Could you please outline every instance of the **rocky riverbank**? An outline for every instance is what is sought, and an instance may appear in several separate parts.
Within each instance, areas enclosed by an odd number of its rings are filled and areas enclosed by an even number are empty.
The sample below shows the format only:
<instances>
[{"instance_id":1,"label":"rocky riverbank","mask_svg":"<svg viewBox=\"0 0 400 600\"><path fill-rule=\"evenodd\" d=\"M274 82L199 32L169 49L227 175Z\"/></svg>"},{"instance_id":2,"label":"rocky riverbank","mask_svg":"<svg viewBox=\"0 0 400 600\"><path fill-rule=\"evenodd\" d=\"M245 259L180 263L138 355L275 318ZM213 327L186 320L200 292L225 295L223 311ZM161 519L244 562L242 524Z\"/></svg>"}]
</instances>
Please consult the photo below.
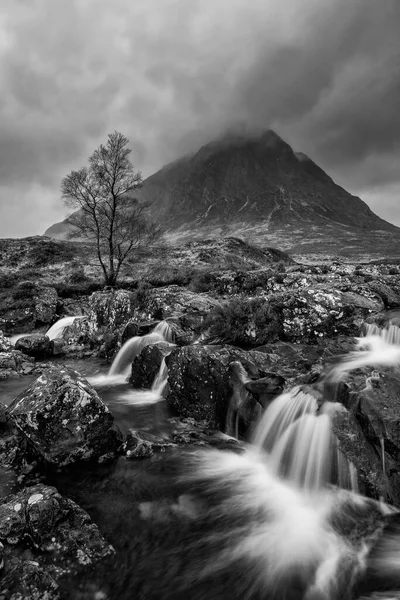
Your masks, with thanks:
<instances>
[{"instance_id":1,"label":"rocky riverbank","mask_svg":"<svg viewBox=\"0 0 400 600\"><path fill-rule=\"evenodd\" d=\"M365 367L352 373L339 388L328 390L320 376L331 363L354 350L354 337L361 335L366 323L382 325L389 320L396 329L400 319L394 309L400 306L400 273L397 265L341 263L300 265L281 253L261 251L231 240L224 245L195 245L172 257L176 265L161 272L153 261L142 281L131 285L131 289L103 289L70 298L62 297L52 285L19 283L9 292L0 310L3 331L0 335L0 378L39 377L7 407L1 406L0 433L1 468L15 475L13 495L4 495L1 509L6 524L0 539L4 562L4 580L9 598L57 598L64 573L78 571L111 555L113 550L86 513L51 487L54 472L76 466L114 464L119 461L149 460L153 457L181 451L182 446L213 446L241 451L266 409L277 396L296 385L320 398L338 401L344 410L337 409L332 421L342 453L355 465L361 492L376 498L382 497L400 506L400 480L398 476L400 455L398 394L400 389L400 377L395 369ZM77 372L62 365L63 359L96 356L111 362L127 340L150 333L162 321L169 330L169 340L143 344L139 353L133 358L129 378L132 387L150 390L163 364L166 368L166 384L161 393L174 416L168 419L168 431L161 436L134 429L124 436L115 424L112 412L94 388ZM73 316L53 340L45 334L57 320ZM235 269L232 257L236 251L241 256ZM72 555L70 538L79 539ZM24 573L18 584L16 573ZM19 340L10 336L21 333Z\"/></svg>"}]
</instances>

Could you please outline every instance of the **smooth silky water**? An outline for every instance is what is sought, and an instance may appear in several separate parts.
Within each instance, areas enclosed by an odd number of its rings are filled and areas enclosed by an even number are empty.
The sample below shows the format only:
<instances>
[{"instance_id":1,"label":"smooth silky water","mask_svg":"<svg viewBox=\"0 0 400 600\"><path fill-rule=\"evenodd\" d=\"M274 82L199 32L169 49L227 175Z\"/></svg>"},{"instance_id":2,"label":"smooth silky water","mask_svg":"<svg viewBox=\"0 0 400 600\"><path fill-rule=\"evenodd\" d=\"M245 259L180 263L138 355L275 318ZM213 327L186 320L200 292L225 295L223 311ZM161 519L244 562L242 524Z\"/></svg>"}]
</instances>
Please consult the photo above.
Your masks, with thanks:
<instances>
[{"instance_id":1,"label":"smooth silky water","mask_svg":"<svg viewBox=\"0 0 400 600\"><path fill-rule=\"evenodd\" d=\"M144 600L338 600L360 597L372 590L382 590L369 598L400 598L400 520L398 514L385 504L364 498L351 490L357 488L354 469L340 452L331 428L331 411L342 409L328 402L316 402L315 397L295 387L276 399L265 412L255 433L253 442L241 452L177 448L143 460L118 459L112 464L76 466L47 476L47 481L87 510L106 538L115 547L116 555L92 570L62 581L62 597L68 600L126 600L136 598ZM372 335L359 339L356 351L330 370L329 377L338 380L359 366L397 366L400 362L399 346L375 330ZM98 390L115 414L116 397L122 398L127 411L134 411L133 389L109 382L110 386L99 386ZM161 396L166 374L163 364L149 394L156 393ZM97 365L98 372L82 372L89 378L107 373L103 365ZM361 580L360 586L353 587L358 576ZM398 591L382 592L387 586Z\"/></svg>"}]
</instances>

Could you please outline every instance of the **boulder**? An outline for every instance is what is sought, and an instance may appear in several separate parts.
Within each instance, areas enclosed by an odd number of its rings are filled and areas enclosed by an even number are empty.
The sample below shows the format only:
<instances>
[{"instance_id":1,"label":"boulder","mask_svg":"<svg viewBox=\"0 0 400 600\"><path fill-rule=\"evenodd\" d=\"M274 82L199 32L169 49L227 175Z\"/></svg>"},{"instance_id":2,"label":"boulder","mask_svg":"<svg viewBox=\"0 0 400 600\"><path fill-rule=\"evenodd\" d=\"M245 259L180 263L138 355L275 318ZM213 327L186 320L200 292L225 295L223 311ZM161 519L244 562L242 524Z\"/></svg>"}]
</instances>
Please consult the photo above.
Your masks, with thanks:
<instances>
[{"instance_id":1,"label":"boulder","mask_svg":"<svg viewBox=\"0 0 400 600\"><path fill-rule=\"evenodd\" d=\"M58 580L62 575L77 573L103 560L114 553L114 549L104 539L96 525L91 522L89 515L71 500L62 497L54 487L37 484L7 498L0 504L0 544L3 556L3 562L1 584L1 594L6 598L21 599L54 600L59 598Z\"/></svg>"},{"instance_id":2,"label":"boulder","mask_svg":"<svg viewBox=\"0 0 400 600\"><path fill-rule=\"evenodd\" d=\"M381 299L375 294L364 289L363 294L354 292L343 292L333 288L330 289L326 286L295 290L296 294L288 292L275 296L270 301L280 307L282 312L284 340L292 342L314 343L320 339L331 338L340 335L354 336L358 335L362 322L370 315L381 311L384 305Z\"/></svg>"},{"instance_id":3,"label":"boulder","mask_svg":"<svg viewBox=\"0 0 400 600\"><path fill-rule=\"evenodd\" d=\"M58 298L57 291L51 287L39 287L34 297L35 325L38 327L45 324L51 324L54 320L56 313Z\"/></svg>"},{"instance_id":4,"label":"boulder","mask_svg":"<svg viewBox=\"0 0 400 600\"><path fill-rule=\"evenodd\" d=\"M255 380L249 380L244 383L244 387L251 393L265 410L275 398L282 393L286 382L282 376L271 373L267 373L265 376Z\"/></svg>"},{"instance_id":5,"label":"boulder","mask_svg":"<svg viewBox=\"0 0 400 600\"><path fill-rule=\"evenodd\" d=\"M132 293L125 290L119 290L106 290L95 292L90 296L89 305L89 320L92 331L109 329L113 330L127 323L132 316L133 309L132 306Z\"/></svg>"},{"instance_id":6,"label":"boulder","mask_svg":"<svg viewBox=\"0 0 400 600\"><path fill-rule=\"evenodd\" d=\"M88 382L72 369L66 367L58 368L54 367L47 370L13 401L9 408L10 416L14 423L27 439L41 458L53 465L64 465L82 460L96 458L117 450L122 440L122 435L118 429L113 427L114 419L108 408Z\"/></svg>"},{"instance_id":7,"label":"boulder","mask_svg":"<svg viewBox=\"0 0 400 600\"><path fill-rule=\"evenodd\" d=\"M68 345L85 344L89 344L91 340L91 325L88 317L79 317L74 320L72 324L67 326L63 331L61 335L61 339L65 341Z\"/></svg>"},{"instance_id":8,"label":"boulder","mask_svg":"<svg viewBox=\"0 0 400 600\"><path fill-rule=\"evenodd\" d=\"M381 496L400 507L400 475L399 471L400 449L400 408L398 400L400 392L400 375L397 371L362 369L349 375L347 389L337 398L343 402L348 410L348 414L335 419L335 432L340 441L342 450L355 465L358 471L362 486L362 490L369 495L377 497Z\"/></svg>"},{"instance_id":9,"label":"boulder","mask_svg":"<svg viewBox=\"0 0 400 600\"><path fill-rule=\"evenodd\" d=\"M46 335L38 334L34 334L24 337L18 339L15 345L15 349L20 351L29 356L36 358L41 358L52 355L52 345L50 339Z\"/></svg>"},{"instance_id":10,"label":"boulder","mask_svg":"<svg viewBox=\"0 0 400 600\"><path fill-rule=\"evenodd\" d=\"M159 343L146 346L143 348L138 356L134 358L132 365L131 376L129 380L135 389L147 388L151 388L158 373L163 359L172 351L173 346L165 342L159 342Z\"/></svg>"},{"instance_id":11,"label":"boulder","mask_svg":"<svg viewBox=\"0 0 400 600\"><path fill-rule=\"evenodd\" d=\"M55 338L57 339L51 340L51 354L54 356L60 356L65 354L66 347L66 343L63 339L59 338Z\"/></svg>"},{"instance_id":12,"label":"boulder","mask_svg":"<svg viewBox=\"0 0 400 600\"><path fill-rule=\"evenodd\" d=\"M194 345L173 348L171 353L165 358L168 369L168 393L166 397L167 402L181 415L207 421L210 426L225 430L228 407L233 390L230 378L230 364L234 361L239 361L247 372L250 379L258 379L266 376L271 364L269 357L261 352L240 350L231 346Z\"/></svg>"},{"instance_id":13,"label":"boulder","mask_svg":"<svg viewBox=\"0 0 400 600\"><path fill-rule=\"evenodd\" d=\"M134 308L134 317L137 321L152 320L163 320L168 319L172 328L176 327L182 337L188 336L186 343L193 340L200 332L205 317L211 309L219 305L218 301L205 294L199 294L175 285L158 288L154 288L147 290L145 300L136 304Z\"/></svg>"}]
</instances>

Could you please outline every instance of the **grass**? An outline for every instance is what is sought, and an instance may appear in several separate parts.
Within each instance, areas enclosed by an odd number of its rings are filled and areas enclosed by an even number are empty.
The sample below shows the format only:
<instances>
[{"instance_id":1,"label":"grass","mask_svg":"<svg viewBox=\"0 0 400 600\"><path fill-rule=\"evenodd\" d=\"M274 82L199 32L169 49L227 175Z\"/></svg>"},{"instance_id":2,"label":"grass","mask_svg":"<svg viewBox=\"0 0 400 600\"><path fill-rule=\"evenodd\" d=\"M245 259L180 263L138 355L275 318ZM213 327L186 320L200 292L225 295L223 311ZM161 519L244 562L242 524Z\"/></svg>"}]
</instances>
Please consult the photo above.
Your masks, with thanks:
<instances>
[{"instance_id":1,"label":"grass","mask_svg":"<svg viewBox=\"0 0 400 600\"><path fill-rule=\"evenodd\" d=\"M284 334L279 311L264 298L258 298L248 299L244 297L238 297L223 306L214 308L205 319L204 328L212 338L216 338L226 343L247 347L261 345L265 343L279 340Z\"/></svg>"}]
</instances>

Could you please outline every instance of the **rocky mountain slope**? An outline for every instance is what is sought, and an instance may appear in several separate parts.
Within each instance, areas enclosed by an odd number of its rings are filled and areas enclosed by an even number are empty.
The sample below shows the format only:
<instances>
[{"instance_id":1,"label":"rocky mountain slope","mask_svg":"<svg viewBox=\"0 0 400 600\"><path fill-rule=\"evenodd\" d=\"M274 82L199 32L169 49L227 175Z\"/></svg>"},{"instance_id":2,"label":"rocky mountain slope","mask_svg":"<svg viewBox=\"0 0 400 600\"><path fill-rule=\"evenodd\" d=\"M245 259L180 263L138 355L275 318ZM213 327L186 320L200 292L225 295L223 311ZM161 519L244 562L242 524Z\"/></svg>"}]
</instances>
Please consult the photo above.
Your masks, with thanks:
<instances>
[{"instance_id":1,"label":"rocky mountain slope","mask_svg":"<svg viewBox=\"0 0 400 600\"><path fill-rule=\"evenodd\" d=\"M261 245L273 245L294 253L367 254L371 249L380 256L400 256L400 229L376 216L365 203L336 184L325 172L303 153L297 153L273 131L268 131L257 137L227 136L204 146L196 153L184 157L166 166L145 180L140 196L151 204L154 217L161 220L166 231L166 239L173 242L233 235L252 240ZM44 235L63 239L69 227L65 221L49 228Z\"/></svg>"}]
</instances>

